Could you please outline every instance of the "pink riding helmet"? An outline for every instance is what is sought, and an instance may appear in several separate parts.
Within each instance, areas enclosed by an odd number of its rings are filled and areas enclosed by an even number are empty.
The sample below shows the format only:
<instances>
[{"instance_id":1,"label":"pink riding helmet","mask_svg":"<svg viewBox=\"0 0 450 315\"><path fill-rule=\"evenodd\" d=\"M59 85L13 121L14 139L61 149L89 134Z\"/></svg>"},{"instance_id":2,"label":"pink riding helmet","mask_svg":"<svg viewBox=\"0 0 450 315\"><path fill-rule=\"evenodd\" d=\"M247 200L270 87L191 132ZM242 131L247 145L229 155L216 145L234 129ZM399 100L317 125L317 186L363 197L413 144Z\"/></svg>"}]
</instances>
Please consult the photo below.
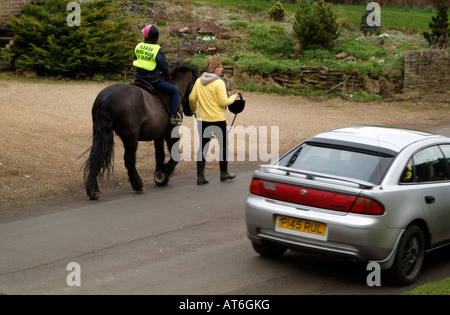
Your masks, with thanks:
<instances>
[{"instance_id":1,"label":"pink riding helmet","mask_svg":"<svg viewBox=\"0 0 450 315\"><path fill-rule=\"evenodd\" d=\"M156 25L150 24L148 25L146 25L142 30L142 34L143 34L145 38L149 38L151 39L158 40L159 35L159 31Z\"/></svg>"}]
</instances>

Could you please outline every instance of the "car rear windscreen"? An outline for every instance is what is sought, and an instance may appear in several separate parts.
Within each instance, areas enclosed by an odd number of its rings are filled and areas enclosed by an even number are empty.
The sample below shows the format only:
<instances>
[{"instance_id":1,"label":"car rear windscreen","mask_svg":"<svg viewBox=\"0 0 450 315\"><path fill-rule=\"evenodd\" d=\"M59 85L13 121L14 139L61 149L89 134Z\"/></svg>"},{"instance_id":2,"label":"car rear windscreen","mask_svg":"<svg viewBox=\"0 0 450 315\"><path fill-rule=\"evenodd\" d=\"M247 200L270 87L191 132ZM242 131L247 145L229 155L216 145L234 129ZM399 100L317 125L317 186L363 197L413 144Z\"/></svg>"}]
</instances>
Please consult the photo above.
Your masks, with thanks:
<instances>
[{"instance_id":1,"label":"car rear windscreen","mask_svg":"<svg viewBox=\"0 0 450 315\"><path fill-rule=\"evenodd\" d=\"M335 146L328 146L324 144L304 143L293 153L280 160L280 165L300 170L345 177L356 179L378 184L394 157L388 155L355 148Z\"/></svg>"}]
</instances>

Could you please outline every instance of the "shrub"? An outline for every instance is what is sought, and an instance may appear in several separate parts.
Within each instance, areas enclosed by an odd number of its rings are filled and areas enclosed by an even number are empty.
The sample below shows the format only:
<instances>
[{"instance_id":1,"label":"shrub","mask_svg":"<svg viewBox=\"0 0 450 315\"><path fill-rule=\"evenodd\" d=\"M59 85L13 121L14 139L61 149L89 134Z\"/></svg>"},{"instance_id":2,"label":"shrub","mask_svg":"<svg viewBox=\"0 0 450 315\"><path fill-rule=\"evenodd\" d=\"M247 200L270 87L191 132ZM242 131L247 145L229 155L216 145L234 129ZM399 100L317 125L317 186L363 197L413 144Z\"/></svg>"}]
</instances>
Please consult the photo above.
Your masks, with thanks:
<instances>
[{"instance_id":1,"label":"shrub","mask_svg":"<svg viewBox=\"0 0 450 315\"><path fill-rule=\"evenodd\" d=\"M431 5L427 5L423 10L424 12L433 13L434 11L434 7Z\"/></svg>"},{"instance_id":2,"label":"shrub","mask_svg":"<svg viewBox=\"0 0 450 315\"><path fill-rule=\"evenodd\" d=\"M320 60L330 59L334 58L334 55L329 50L321 49L314 49L310 50L304 50L302 53L304 58L309 59L322 59Z\"/></svg>"},{"instance_id":3,"label":"shrub","mask_svg":"<svg viewBox=\"0 0 450 315\"><path fill-rule=\"evenodd\" d=\"M5 61L9 63L11 58L10 49L4 48L0 48L0 61Z\"/></svg>"},{"instance_id":4,"label":"shrub","mask_svg":"<svg viewBox=\"0 0 450 315\"><path fill-rule=\"evenodd\" d=\"M55 75L59 74L78 78L92 75L102 72L113 72L125 66L130 66L134 57L133 50L138 40L131 30L131 21L122 19L119 6L120 1L106 0L97 0L93 2L81 2L81 26L69 26L67 22L68 15L72 12L67 10L68 0L43 0L41 5L27 4L22 9L22 14L18 17L12 17L8 24L15 33L15 43L12 50L13 58L16 68L28 68L34 70L40 75Z\"/></svg>"},{"instance_id":5,"label":"shrub","mask_svg":"<svg viewBox=\"0 0 450 315\"><path fill-rule=\"evenodd\" d=\"M285 10L282 5L278 0L277 2L273 7L269 9L269 15L271 19L276 21L280 21L284 18L285 14Z\"/></svg>"},{"instance_id":6,"label":"shrub","mask_svg":"<svg viewBox=\"0 0 450 315\"><path fill-rule=\"evenodd\" d=\"M299 41L302 50L322 48L328 48L332 46L332 42L339 37L338 25L336 15L331 10L329 6L325 6L323 0L319 0L316 5L310 3L305 1L300 2L300 6L295 16L294 31Z\"/></svg>"},{"instance_id":7,"label":"shrub","mask_svg":"<svg viewBox=\"0 0 450 315\"><path fill-rule=\"evenodd\" d=\"M231 29L235 31L236 30L242 29L246 29L248 25L247 26L247 22L240 20L236 20L236 22L235 20L231 26Z\"/></svg>"},{"instance_id":8,"label":"shrub","mask_svg":"<svg viewBox=\"0 0 450 315\"><path fill-rule=\"evenodd\" d=\"M381 27L379 26L373 25L375 26L369 26L367 22L367 18L372 11L368 10L366 10L364 14L361 18L359 29L363 32L364 36L367 36L367 34L371 34L373 33L379 35L381 32Z\"/></svg>"},{"instance_id":9,"label":"shrub","mask_svg":"<svg viewBox=\"0 0 450 315\"><path fill-rule=\"evenodd\" d=\"M430 45L431 46L439 48L444 48L449 45L450 37L450 33L448 17L448 5L442 0L438 11L436 15L432 17L432 21L428 24L431 30L431 33L427 32L424 32L423 35Z\"/></svg>"},{"instance_id":10,"label":"shrub","mask_svg":"<svg viewBox=\"0 0 450 315\"><path fill-rule=\"evenodd\" d=\"M256 73L259 73L263 75L267 75L274 72L278 70L279 66L280 66L278 62L274 61L273 58L268 58L262 55L255 54L251 53L237 53L233 56L236 65L240 71L248 71Z\"/></svg>"},{"instance_id":11,"label":"shrub","mask_svg":"<svg viewBox=\"0 0 450 315\"><path fill-rule=\"evenodd\" d=\"M258 73L262 75L267 75L273 73L289 73L294 75L300 73L302 64L298 63L296 60L288 59L284 59L274 56L266 56L259 54L248 52L238 52L233 55L232 62L241 72L248 71L255 73Z\"/></svg>"},{"instance_id":12,"label":"shrub","mask_svg":"<svg viewBox=\"0 0 450 315\"><path fill-rule=\"evenodd\" d=\"M251 38L249 42L250 46L254 49L259 51L265 54L291 54L295 51L293 43L283 27L277 24L272 24L268 27L264 24L253 24L246 27L249 33Z\"/></svg>"},{"instance_id":13,"label":"shrub","mask_svg":"<svg viewBox=\"0 0 450 315\"><path fill-rule=\"evenodd\" d=\"M348 36L339 41L339 42L334 49L335 53L344 52L359 59L368 60L371 56L380 57L385 56L387 52L383 47L376 46L368 41L363 37Z\"/></svg>"}]
</instances>

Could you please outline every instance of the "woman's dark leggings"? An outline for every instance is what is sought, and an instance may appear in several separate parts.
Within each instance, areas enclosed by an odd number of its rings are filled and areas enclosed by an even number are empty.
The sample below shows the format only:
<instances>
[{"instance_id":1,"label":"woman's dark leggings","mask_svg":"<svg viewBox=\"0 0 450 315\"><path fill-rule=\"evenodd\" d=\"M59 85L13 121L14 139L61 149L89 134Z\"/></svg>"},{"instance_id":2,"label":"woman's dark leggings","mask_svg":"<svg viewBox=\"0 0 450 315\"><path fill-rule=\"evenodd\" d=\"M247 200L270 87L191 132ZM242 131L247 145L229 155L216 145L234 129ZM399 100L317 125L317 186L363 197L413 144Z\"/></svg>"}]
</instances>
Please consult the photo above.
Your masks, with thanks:
<instances>
[{"instance_id":1,"label":"woman's dark leggings","mask_svg":"<svg viewBox=\"0 0 450 315\"><path fill-rule=\"evenodd\" d=\"M201 141L200 147L197 154L197 161L206 161L206 155L209 148L209 143L213 132L219 143L220 150L219 159L221 165L226 167L228 139L227 134L227 126L226 121L209 122L198 120L198 128L199 134Z\"/></svg>"}]
</instances>

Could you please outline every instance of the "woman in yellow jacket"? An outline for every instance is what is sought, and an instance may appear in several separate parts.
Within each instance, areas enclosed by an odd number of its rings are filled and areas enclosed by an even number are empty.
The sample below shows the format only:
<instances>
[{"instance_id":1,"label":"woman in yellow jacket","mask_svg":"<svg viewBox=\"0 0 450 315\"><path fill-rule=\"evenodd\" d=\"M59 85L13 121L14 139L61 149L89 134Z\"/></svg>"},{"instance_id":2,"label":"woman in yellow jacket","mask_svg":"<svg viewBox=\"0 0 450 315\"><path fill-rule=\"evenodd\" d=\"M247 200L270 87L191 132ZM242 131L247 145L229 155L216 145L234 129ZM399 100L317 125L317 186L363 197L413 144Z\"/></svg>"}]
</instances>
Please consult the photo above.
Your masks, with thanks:
<instances>
[{"instance_id":1,"label":"woman in yellow jacket","mask_svg":"<svg viewBox=\"0 0 450 315\"><path fill-rule=\"evenodd\" d=\"M212 132L218 140L220 148L220 157L219 161L220 169L220 181L227 181L235 178L236 175L228 172L227 150L228 142L227 135L226 112L226 108L235 101L239 92L235 91L232 96L228 96L225 81L222 77L223 68L221 58L217 57L209 57L205 64L205 71L200 78L198 78L189 97L190 108L194 113L197 109L198 126L201 142L197 155L197 185L207 184L209 181L205 178L204 174L206 162L206 157Z\"/></svg>"}]
</instances>

